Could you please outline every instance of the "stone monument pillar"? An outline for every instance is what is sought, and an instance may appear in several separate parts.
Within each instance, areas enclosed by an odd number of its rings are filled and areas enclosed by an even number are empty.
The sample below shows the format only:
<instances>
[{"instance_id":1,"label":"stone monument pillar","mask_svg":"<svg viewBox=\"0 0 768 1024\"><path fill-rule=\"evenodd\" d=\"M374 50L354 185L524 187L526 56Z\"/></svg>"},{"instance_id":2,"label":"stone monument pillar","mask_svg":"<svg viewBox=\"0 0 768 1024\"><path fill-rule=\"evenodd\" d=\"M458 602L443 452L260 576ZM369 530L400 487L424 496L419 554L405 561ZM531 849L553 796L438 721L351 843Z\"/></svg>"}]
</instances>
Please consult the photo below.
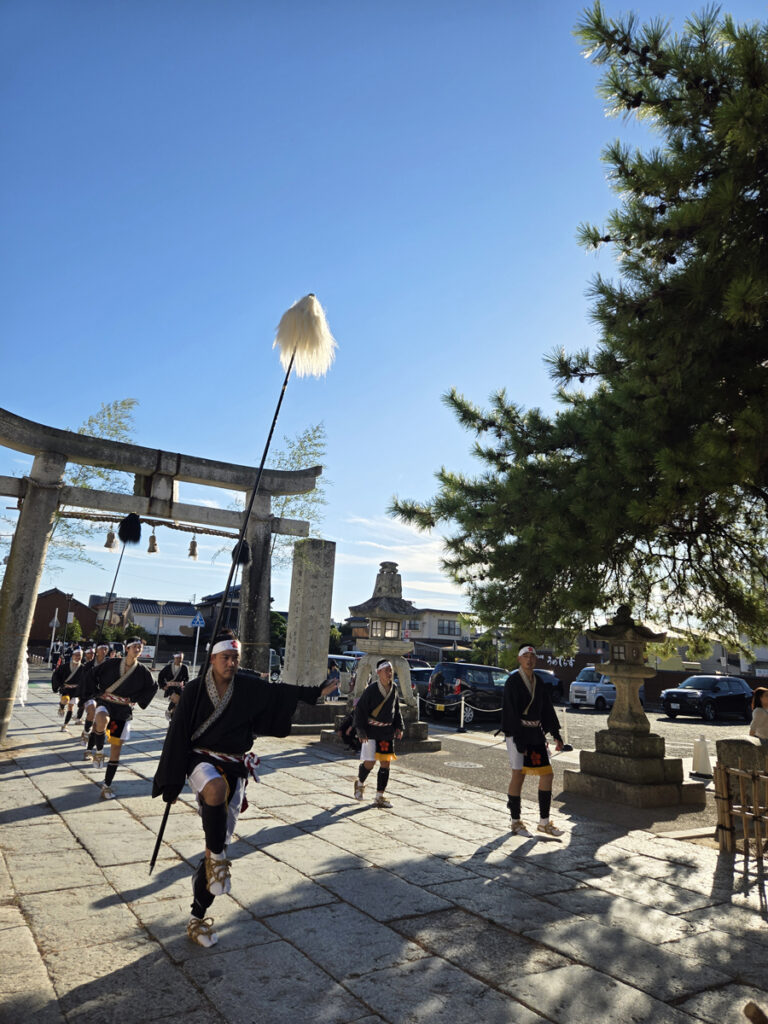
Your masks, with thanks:
<instances>
[{"instance_id":1,"label":"stone monument pillar","mask_svg":"<svg viewBox=\"0 0 768 1024\"><path fill-rule=\"evenodd\" d=\"M588 631L587 635L610 645L610 661L599 666L616 687L616 698L605 730L598 731L595 736L596 751L580 751L580 771L568 770L564 771L564 791L589 797L639 807L655 807L705 803L705 785L683 782L682 759L664 757L665 743L664 738L650 732L650 724L639 699L639 689L644 679L653 677L657 672L645 663L647 642L664 640L666 633L657 634L632 619L628 606L621 606L610 624Z\"/></svg>"},{"instance_id":2,"label":"stone monument pillar","mask_svg":"<svg viewBox=\"0 0 768 1024\"><path fill-rule=\"evenodd\" d=\"M330 630L332 594L335 558L335 542L307 538L294 545L293 567L284 663L281 681L295 685L319 685L328 677L328 650Z\"/></svg>"}]
</instances>

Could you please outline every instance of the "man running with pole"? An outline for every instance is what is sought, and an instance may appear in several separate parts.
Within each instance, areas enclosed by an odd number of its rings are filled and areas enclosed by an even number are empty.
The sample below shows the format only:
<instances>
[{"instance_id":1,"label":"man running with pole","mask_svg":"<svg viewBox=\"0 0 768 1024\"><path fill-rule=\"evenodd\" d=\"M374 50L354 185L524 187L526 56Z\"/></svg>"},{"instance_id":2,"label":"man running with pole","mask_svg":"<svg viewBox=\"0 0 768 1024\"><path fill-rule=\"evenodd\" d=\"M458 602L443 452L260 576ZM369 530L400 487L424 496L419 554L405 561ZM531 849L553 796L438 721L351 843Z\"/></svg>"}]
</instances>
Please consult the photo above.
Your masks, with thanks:
<instances>
[{"instance_id":1,"label":"man running with pole","mask_svg":"<svg viewBox=\"0 0 768 1024\"><path fill-rule=\"evenodd\" d=\"M162 794L166 807L150 863L150 875L158 854L170 807L181 791L186 773L199 800L206 842L206 853L195 875L192 914L187 931L191 940L208 947L217 941L212 919L203 916L215 896L229 891L229 864L224 853L227 840L228 808L235 819L240 807L237 781L245 778L256 760L249 753L254 734L287 736L297 700L309 698L311 704L332 688L308 687L304 698L295 687L270 683L258 674L238 673L240 648L231 631L222 631L224 611L235 572L244 550L246 529L259 488L271 440L292 370L299 376L324 376L333 361L336 344L317 298L312 292L292 305L280 319L273 347L278 347L285 377L245 513L212 634L212 644L198 679L186 686L170 724L153 787L153 796Z\"/></svg>"},{"instance_id":2,"label":"man running with pole","mask_svg":"<svg viewBox=\"0 0 768 1024\"><path fill-rule=\"evenodd\" d=\"M205 852L194 873L192 912L186 929L190 940L208 948L218 941L212 918L205 916L216 896L230 892L230 861L226 858L226 846L230 842L243 803L248 776L254 774L258 759L251 749L255 735L284 737L290 732L292 716L299 700L312 705L336 687L335 681L317 687L270 683L268 676L239 669L240 643L230 630L218 632L211 647L208 672L185 686L170 724L153 783L153 798L160 795L167 804L176 802L186 779L197 798L205 840Z\"/></svg>"}]
</instances>

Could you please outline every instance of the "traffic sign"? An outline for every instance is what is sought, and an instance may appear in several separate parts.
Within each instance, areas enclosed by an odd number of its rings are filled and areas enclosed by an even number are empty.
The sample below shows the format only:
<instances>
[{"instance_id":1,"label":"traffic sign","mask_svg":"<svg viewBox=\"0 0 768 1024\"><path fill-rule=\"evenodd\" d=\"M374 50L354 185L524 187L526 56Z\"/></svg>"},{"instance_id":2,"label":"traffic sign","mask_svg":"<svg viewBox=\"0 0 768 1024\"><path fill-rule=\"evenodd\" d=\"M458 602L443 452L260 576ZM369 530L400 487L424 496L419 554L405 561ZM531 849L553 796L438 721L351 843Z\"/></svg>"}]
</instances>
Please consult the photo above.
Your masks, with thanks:
<instances>
[{"instance_id":1,"label":"traffic sign","mask_svg":"<svg viewBox=\"0 0 768 1024\"><path fill-rule=\"evenodd\" d=\"M49 628L53 628L53 629L57 628L61 625L56 617L54 617L49 624Z\"/></svg>"},{"instance_id":2,"label":"traffic sign","mask_svg":"<svg viewBox=\"0 0 768 1024\"><path fill-rule=\"evenodd\" d=\"M190 624L192 628L197 628L205 626L205 621L201 613L199 611L195 616Z\"/></svg>"}]
</instances>

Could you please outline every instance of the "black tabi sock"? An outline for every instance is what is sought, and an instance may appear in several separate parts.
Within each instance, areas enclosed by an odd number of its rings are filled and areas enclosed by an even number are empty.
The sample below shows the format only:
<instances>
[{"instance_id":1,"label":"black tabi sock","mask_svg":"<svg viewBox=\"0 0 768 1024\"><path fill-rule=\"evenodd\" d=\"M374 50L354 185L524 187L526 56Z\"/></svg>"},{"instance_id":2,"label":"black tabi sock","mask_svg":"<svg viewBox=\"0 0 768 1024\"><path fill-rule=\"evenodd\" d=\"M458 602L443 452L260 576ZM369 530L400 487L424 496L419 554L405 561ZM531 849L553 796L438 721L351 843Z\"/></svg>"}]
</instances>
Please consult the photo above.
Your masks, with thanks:
<instances>
[{"instance_id":1,"label":"black tabi sock","mask_svg":"<svg viewBox=\"0 0 768 1024\"><path fill-rule=\"evenodd\" d=\"M69 723L72 717L72 709L70 705L66 712L64 720L64 726L66 727Z\"/></svg>"},{"instance_id":2,"label":"black tabi sock","mask_svg":"<svg viewBox=\"0 0 768 1024\"><path fill-rule=\"evenodd\" d=\"M379 768L377 776L377 792L382 793L384 792L388 784L390 772L389 765L382 764Z\"/></svg>"},{"instance_id":3,"label":"black tabi sock","mask_svg":"<svg viewBox=\"0 0 768 1024\"><path fill-rule=\"evenodd\" d=\"M87 749L90 750L96 749L100 753L103 749L105 733L100 733L94 728L89 737Z\"/></svg>"},{"instance_id":4,"label":"black tabi sock","mask_svg":"<svg viewBox=\"0 0 768 1024\"><path fill-rule=\"evenodd\" d=\"M360 763L358 776L360 783L365 783L366 780L371 770L366 767L364 763Z\"/></svg>"},{"instance_id":5,"label":"black tabi sock","mask_svg":"<svg viewBox=\"0 0 768 1024\"><path fill-rule=\"evenodd\" d=\"M507 805L509 809L512 820L520 820L521 812L521 796L516 796L508 795Z\"/></svg>"},{"instance_id":6,"label":"black tabi sock","mask_svg":"<svg viewBox=\"0 0 768 1024\"><path fill-rule=\"evenodd\" d=\"M205 863L205 856L198 865L193 878L193 901L191 907L191 911L193 916L199 919L204 918L207 910L212 904L215 898L207 889L207 885Z\"/></svg>"},{"instance_id":7,"label":"black tabi sock","mask_svg":"<svg viewBox=\"0 0 768 1024\"><path fill-rule=\"evenodd\" d=\"M201 808L204 833L207 849L214 854L221 854L224 850L226 838L227 820L227 805L223 803L212 806L202 803Z\"/></svg>"},{"instance_id":8,"label":"black tabi sock","mask_svg":"<svg viewBox=\"0 0 768 1024\"><path fill-rule=\"evenodd\" d=\"M110 786L115 776L119 763L110 761L107 764L104 783L106 786Z\"/></svg>"},{"instance_id":9,"label":"black tabi sock","mask_svg":"<svg viewBox=\"0 0 768 1024\"><path fill-rule=\"evenodd\" d=\"M550 815L551 801L552 795L551 790L539 790L538 796L540 813L540 818L544 821L549 819Z\"/></svg>"}]
</instances>

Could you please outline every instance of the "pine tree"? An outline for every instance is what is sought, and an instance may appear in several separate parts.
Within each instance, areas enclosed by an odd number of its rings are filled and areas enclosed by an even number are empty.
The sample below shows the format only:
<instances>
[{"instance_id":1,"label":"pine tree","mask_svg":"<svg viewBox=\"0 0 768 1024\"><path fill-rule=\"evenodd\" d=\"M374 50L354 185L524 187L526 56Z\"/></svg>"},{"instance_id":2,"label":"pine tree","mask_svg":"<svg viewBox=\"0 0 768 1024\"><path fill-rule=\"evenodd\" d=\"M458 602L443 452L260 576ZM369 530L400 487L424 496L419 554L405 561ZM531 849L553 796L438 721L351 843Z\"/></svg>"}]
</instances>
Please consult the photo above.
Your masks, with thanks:
<instances>
[{"instance_id":1,"label":"pine tree","mask_svg":"<svg viewBox=\"0 0 768 1024\"><path fill-rule=\"evenodd\" d=\"M743 633L757 642L768 638L768 155L768 25L737 25L713 7L690 19L679 36L659 21L640 26L634 16L613 21L597 2L576 27L587 56L603 70L600 89L610 112L643 119L655 132L659 144L645 153L615 141L604 154L620 204L603 227L581 226L580 239L586 247L612 246L618 259L618 280L596 277L591 286L592 315L600 336L595 351L553 352L548 359L561 407L552 418L516 405L501 390L483 410L454 391L445 397L463 425L477 436L474 452L484 469L473 478L440 470L438 494L426 505L394 499L393 513L423 528L453 522L443 564L466 589L483 623L512 625L531 639L578 632L592 615L628 601L636 612L684 629L707 630L734 644Z\"/></svg>"}]
</instances>

